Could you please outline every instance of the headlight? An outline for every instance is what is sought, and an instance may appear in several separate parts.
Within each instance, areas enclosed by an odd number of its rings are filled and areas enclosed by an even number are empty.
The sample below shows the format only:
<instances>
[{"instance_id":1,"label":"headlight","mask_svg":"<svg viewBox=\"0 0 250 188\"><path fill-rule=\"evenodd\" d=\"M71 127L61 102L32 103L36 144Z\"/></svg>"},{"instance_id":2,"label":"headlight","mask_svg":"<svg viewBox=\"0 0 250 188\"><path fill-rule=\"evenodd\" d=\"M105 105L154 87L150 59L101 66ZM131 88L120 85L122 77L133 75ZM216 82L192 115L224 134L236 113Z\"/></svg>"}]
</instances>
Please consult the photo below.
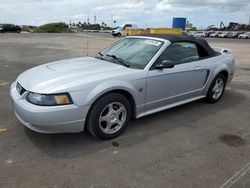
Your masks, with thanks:
<instances>
[{"instance_id":1,"label":"headlight","mask_svg":"<svg viewBox=\"0 0 250 188\"><path fill-rule=\"evenodd\" d=\"M44 106L49 106L62 105L73 104L73 102L69 94L68 93L56 94L42 94L34 93L30 92L27 96L26 98L28 102L32 103L32 104Z\"/></svg>"}]
</instances>

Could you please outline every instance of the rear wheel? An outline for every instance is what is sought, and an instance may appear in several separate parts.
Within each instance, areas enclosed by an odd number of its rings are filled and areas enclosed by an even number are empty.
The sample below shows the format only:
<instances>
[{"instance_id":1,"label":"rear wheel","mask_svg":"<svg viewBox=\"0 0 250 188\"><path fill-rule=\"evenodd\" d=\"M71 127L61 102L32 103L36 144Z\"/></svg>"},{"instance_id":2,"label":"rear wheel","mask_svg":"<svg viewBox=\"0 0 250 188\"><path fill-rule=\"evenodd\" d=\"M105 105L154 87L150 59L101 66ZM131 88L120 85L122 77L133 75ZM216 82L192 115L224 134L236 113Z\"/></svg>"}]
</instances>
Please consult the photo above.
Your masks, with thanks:
<instances>
[{"instance_id":1,"label":"rear wheel","mask_svg":"<svg viewBox=\"0 0 250 188\"><path fill-rule=\"evenodd\" d=\"M125 129L128 123L131 118L131 110L130 103L127 98L120 94L116 93L110 93L106 95L105 95L97 100L93 105L88 116L87 121L87 128L92 135L99 138L104 139L111 139L116 137L120 135Z\"/></svg>"},{"instance_id":2,"label":"rear wheel","mask_svg":"<svg viewBox=\"0 0 250 188\"><path fill-rule=\"evenodd\" d=\"M121 33L118 33L117 36L120 37L121 37Z\"/></svg>"},{"instance_id":3,"label":"rear wheel","mask_svg":"<svg viewBox=\"0 0 250 188\"><path fill-rule=\"evenodd\" d=\"M206 101L210 103L214 103L219 101L223 94L225 89L226 79L224 75L222 74L220 74L216 76L211 85L207 93L206 100Z\"/></svg>"}]
</instances>

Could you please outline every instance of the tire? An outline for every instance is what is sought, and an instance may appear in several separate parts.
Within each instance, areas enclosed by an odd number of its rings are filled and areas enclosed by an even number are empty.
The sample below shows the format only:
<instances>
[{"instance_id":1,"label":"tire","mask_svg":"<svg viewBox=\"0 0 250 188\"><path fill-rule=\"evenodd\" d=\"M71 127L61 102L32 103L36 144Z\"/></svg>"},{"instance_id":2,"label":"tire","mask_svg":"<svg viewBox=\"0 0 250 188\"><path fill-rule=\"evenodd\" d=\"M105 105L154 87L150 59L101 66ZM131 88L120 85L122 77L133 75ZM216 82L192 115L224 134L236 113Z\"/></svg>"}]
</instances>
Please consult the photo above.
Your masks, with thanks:
<instances>
[{"instance_id":1,"label":"tire","mask_svg":"<svg viewBox=\"0 0 250 188\"><path fill-rule=\"evenodd\" d=\"M121 33L119 33L118 32L117 37L121 37Z\"/></svg>"},{"instance_id":2,"label":"tire","mask_svg":"<svg viewBox=\"0 0 250 188\"><path fill-rule=\"evenodd\" d=\"M108 93L97 100L92 106L88 115L87 119L87 123L86 125L89 132L94 136L101 139L111 139L116 137L120 135L126 128L131 118L131 108L130 103L128 99L122 95L117 93Z\"/></svg>"},{"instance_id":3,"label":"tire","mask_svg":"<svg viewBox=\"0 0 250 188\"><path fill-rule=\"evenodd\" d=\"M214 103L218 102L221 98L224 92L226 83L226 77L222 74L218 74L220 75L217 75L210 86L206 96L206 101L209 103Z\"/></svg>"}]
</instances>

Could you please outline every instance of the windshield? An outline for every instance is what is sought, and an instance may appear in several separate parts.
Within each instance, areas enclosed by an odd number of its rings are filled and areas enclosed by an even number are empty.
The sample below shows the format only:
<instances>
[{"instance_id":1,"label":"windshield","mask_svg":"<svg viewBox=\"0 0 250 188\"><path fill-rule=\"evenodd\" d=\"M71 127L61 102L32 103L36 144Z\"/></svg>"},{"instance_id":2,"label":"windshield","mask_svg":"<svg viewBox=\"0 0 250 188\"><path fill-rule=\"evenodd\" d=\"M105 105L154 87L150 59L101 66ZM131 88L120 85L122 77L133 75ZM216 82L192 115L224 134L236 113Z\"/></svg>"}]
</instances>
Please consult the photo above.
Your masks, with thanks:
<instances>
[{"instance_id":1,"label":"windshield","mask_svg":"<svg viewBox=\"0 0 250 188\"><path fill-rule=\"evenodd\" d=\"M143 38L126 38L119 41L106 49L97 55L96 57L102 59L112 62L114 62L114 58L110 57L112 56L124 61L129 67L140 68L142 69L146 67L146 66L158 51L161 47L163 44L163 42L156 40L149 39Z\"/></svg>"}]
</instances>

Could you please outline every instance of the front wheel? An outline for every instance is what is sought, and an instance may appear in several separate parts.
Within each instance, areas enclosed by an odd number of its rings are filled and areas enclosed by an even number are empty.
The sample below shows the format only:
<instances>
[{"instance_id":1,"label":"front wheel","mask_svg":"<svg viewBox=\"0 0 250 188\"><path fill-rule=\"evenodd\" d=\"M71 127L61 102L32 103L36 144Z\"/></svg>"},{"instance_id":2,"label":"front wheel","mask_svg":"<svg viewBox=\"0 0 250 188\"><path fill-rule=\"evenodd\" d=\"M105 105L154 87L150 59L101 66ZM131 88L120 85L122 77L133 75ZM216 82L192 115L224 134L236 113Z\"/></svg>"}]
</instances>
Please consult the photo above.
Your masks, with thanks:
<instances>
[{"instance_id":1,"label":"front wheel","mask_svg":"<svg viewBox=\"0 0 250 188\"><path fill-rule=\"evenodd\" d=\"M98 99L93 105L88 115L87 122L87 128L90 133L94 136L103 139L111 139L116 137L120 135L125 129L128 123L131 118L131 110L130 103L127 98L120 94L116 93L109 93Z\"/></svg>"},{"instance_id":2,"label":"front wheel","mask_svg":"<svg viewBox=\"0 0 250 188\"><path fill-rule=\"evenodd\" d=\"M224 92L226 83L226 79L224 75L222 74L220 74L216 76L211 85L209 88L208 93L207 91L206 101L209 103L214 103L219 101L222 96Z\"/></svg>"}]
</instances>

